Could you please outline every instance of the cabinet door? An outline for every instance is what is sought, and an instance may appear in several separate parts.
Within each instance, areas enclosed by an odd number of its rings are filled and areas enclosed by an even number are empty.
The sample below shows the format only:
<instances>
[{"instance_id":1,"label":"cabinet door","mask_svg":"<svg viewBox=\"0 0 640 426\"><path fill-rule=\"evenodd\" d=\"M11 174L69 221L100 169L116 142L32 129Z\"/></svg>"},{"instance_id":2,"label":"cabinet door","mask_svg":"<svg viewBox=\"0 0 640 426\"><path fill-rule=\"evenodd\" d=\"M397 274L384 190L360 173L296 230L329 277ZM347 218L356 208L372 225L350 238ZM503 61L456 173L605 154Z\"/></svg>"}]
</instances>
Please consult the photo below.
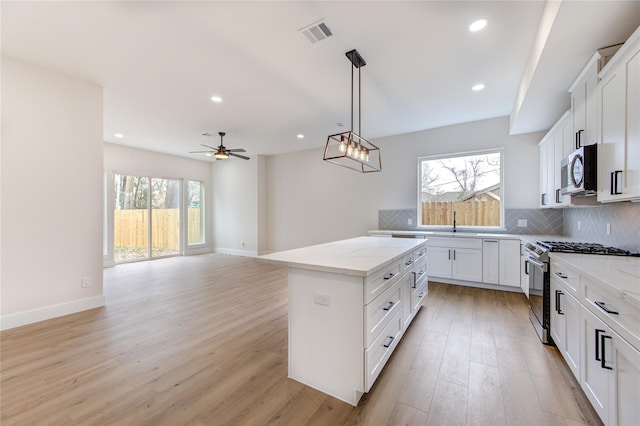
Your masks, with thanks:
<instances>
[{"instance_id":1,"label":"cabinet door","mask_svg":"<svg viewBox=\"0 0 640 426\"><path fill-rule=\"evenodd\" d=\"M626 152L624 178L622 184L624 199L640 197L640 52L637 52L627 64L626 71L626 85L627 89L626 96L626 137L625 154Z\"/></svg>"},{"instance_id":2,"label":"cabinet door","mask_svg":"<svg viewBox=\"0 0 640 426\"><path fill-rule=\"evenodd\" d=\"M622 193L622 182L624 170L625 120L625 84L623 71L618 67L604 77L599 87L599 95L601 122L601 136L598 148L598 163L599 173L597 201L614 201L622 196L614 192ZM615 184L617 178L618 191L616 191Z\"/></svg>"},{"instance_id":3,"label":"cabinet door","mask_svg":"<svg viewBox=\"0 0 640 426\"><path fill-rule=\"evenodd\" d=\"M498 240L487 240L483 240L482 261L482 283L499 284L499 245Z\"/></svg>"},{"instance_id":4,"label":"cabinet door","mask_svg":"<svg viewBox=\"0 0 640 426\"><path fill-rule=\"evenodd\" d=\"M482 262L482 250L476 249L457 248L452 250L453 254L453 278L463 280L481 282L483 277Z\"/></svg>"},{"instance_id":5,"label":"cabinet door","mask_svg":"<svg viewBox=\"0 0 640 426\"><path fill-rule=\"evenodd\" d=\"M560 191L562 187L561 172L561 162L571 151L567 152L567 150L570 146L572 137L571 132L572 127L567 115L567 119L561 125L554 136L554 148L553 171L553 179L554 183L553 188L553 200L552 200L556 207L567 206L571 205L571 195L561 195Z\"/></svg>"},{"instance_id":6,"label":"cabinet door","mask_svg":"<svg viewBox=\"0 0 640 426\"><path fill-rule=\"evenodd\" d=\"M615 401L609 412L610 424L627 425L636 425L640 424L640 352L634 348L619 336L614 333L613 340L612 374L616 377L611 382L615 385L610 387L609 401ZM609 356L607 353L606 363L608 364Z\"/></svg>"},{"instance_id":7,"label":"cabinet door","mask_svg":"<svg viewBox=\"0 0 640 426\"><path fill-rule=\"evenodd\" d=\"M581 80L576 86L574 90L571 94L571 106L573 126L572 125L573 130L572 135L576 136L580 130L584 133L585 125L585 106L586 96L584 80ZM574 143L574 149L579 148ZM577 145L577 138L575 142Z\"/></svg>"},{"instance_id":8,"label":"cabinet door","mask_svg":"<svg viewBox=\"0 0 640 426\"><path fill-rule=\"evenodd\" d=\"M562 298L565 326L565 346L563 354L565 360L577 380L580 381L580 357L583 344L581 340L580 325L580 309L581 305L578 300L569 293L566 292Z\"/></svg>"},{"instance_id":9,"label":"cabinet door","mask_svg":"<svg viewBox=\"0 0 640 426\"><path fill-rule=\"evenodd\" d=\"M594 62L592 71L585 76L584 85L585 100L584 101L584 131L581 137L581 146L596 144L597 142L598 103L597 100L598 93L597 82L598 84L597 70L597 66Z\"/></svg>"},{"instance_id":10,"label":"cabinet door","mask_svg":"<svg viewBox=\"0 0 640 426\"><path fill-rule=\"evenodd\" d=\"M499 241L499 284L507 286L518 287L520 286L520 240L508 240L504 239Z\"/></svg>"},{"instance_id":11,"label":"cabinet door","mask_svg":"<svg viewBox=\"0 0 640 426\"><path fill-rule=\"evenodd\" d=\"M413 287L415 283L415 272L407 272L401 280L401 287L402 309L402 327L404 331L411 321L413 312L413 304L411 299L413 291Z\"/></svg>"},{"instance_id":12,"label":"cabinet door","mask_svg":"<svg viewBox=\"0 0 640 426\"><path fill-rule=\"evenodd\" d=\"M548 140L543 140L539 146L539 157L540 173L539 192L540 196L539 200L541 208L545 208L549 207L548 180L548 163L547 152L549 148Z\"/></svg>"},{"instance_id":13,"label":"cabinet door","mask_svg":"<svg viewBox=\"0 0 640 426\"><path fill-rule=\"evenodd\" d=\"M565 319L566 311L565 305L566 295L562 288L553 278L550 282L550 301L551 305L550 324L550 334L559 351L564 354L566 346L566 323Z\"/></svg>"},{"instance_id":14,"label":"cabinet door","mask_svg":"<svg viewBox=\"0 0 640 426\"><path fill-rule=\"evenodd\" d=\"M611 336L611 330L606 325L583 306L580 311L581 315L581 327L584 340L584 350L581 365L581 382L583 390L593 407L600 417L604 424L610 424L609 414L610 404L609 381L611 376L608 369L602 363L603 344L609 345L608 349L603 351L610 354L610 343L603 336Z\"/></svg>"},{"instance_id":15,"label":"cabinet door","mask_svg":"<svg viewBox=\"0 0 640 426\"><path fill-rule=\"evenodd\" d=\"M428 258L427 256L428 267L427 271L430 277L451 278L452 276L452 254L453 250L445 247L428 247Z\"/></svg>"},{"instance_id":16,"label":"cabinet door","mask_svg":"<svg viewBox=\"0 0 640 426\"><path fill-rule=\"evenodd\" d=\"M526 262L526 258L523 253L521 255L520 259L521 263L520 270L521 276L520 281L520 285L523 292L529 298L529 273L528 275L529 269L528 262ZM521 254L523 250L521 247Z\"/></svg>"}]
</instances>

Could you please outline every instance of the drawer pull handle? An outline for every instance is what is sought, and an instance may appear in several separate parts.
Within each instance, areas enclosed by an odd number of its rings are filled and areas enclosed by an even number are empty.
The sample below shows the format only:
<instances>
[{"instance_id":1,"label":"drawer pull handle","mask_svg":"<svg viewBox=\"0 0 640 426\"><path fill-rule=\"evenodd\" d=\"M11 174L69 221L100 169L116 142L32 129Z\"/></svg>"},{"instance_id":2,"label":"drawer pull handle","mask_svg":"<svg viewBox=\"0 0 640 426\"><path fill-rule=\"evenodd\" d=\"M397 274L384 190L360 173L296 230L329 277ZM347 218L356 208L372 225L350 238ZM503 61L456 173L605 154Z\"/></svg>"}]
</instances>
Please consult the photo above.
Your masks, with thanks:
<instances>
[{"instance_id":1,"label":"drawer pull handle","mask_svg":"<svg viewBox=\"0 0 640 426\"><path fill-rule=\"evenodd\" d=\"M559 277L563 279L568 279L568 276L561 272L555 272L555 274Z\"/></svg>"},{"instance_id":2,"label":"drawer pull handle","mask_svg":"<svg viewBox=\"0 0 640 426\"><path fill-rule=\"evenodd\" d=\"M383 277L384 280L388 280L394 277L396 275L393 273L389 273Z\"/></svg>"},{"instance_id":3,"label":"drawer pull handle","mask_svg":"<svg viewBox=\"0 0 640 426\"><path fill-rule=\"evenodd\" d=\"M412 272L413 276L413 282L411 286L412 289L415 289L417 285L418 275L416 272Z\"/></svg>"},{"instance_id":4,"label":"drawer pull handle","mask_svg":"<svg viewBox=\"0 0 640 426\"><path fill-rule=\"evenodd\" d=\"M618 315L620 313L617 311L615 311L608 308L604 302L597 301L593 302L600 308L607 313L610 314Z\"/></svg>"},{"instance_id":5,"label":"drawer pull handle","mask_svg":"<svg viewBox=\"0 0 640 426\"><path fill-rule=\"evenodd\" d=\"M395 303L391 301L390 300L384 308L383 306L383 310L385 311L388 311L393 307Z\"/></svg>"},{"instance_id":6,"label":"drawer pull handle","mask_svg":"<svg viewBox=\"0 0 640 426\"><path fill-rule=\"evenodd\" d=\"M418 296L418 298L422 298L425 294L424 290L423 292L421 292Z\"/></svg>"},{"instance_id":7,"label":"drawer pull handle","mask_svg":"<svg viewBox=\"0 0 640 426\"><path fill-rule=\"evenodd\" d=\"M393 341L394 341L395 337L396 336L388 336L389 339L386 344L384 344L382 345L386 348L389 348Z\"/></svg>"},{"instance_id":8,"label":"drawer pull handle","mask_svg":"<svg viewBox=\"0 0 640 426\"><path fill-rule=\"evenodd\" d=\"M412 264L413 262L412 260L408 260L404 263L406 267L407 266L408 266Z\"/></svg>"}]
</instances>

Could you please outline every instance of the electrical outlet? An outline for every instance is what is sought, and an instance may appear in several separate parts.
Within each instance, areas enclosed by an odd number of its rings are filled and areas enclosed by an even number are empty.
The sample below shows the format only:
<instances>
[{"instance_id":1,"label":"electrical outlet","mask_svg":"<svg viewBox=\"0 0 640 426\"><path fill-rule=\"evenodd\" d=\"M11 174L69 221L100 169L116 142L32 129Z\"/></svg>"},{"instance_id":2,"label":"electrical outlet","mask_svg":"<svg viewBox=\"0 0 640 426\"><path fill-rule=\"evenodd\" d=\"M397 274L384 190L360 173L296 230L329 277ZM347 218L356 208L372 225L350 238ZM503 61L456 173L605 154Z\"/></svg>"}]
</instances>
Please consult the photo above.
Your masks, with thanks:
<instances>
[{"instance_id":1,"label":"electrical outlet","mask_svg":"<svg viewBox=\"0 0 640 426\"><path fill-rule=\"evenodd\" d=\"M330 295L325 293L320 293L314 292L314 302L317 304L321 305L330 306L331 304L330 299Z\"/></svg>"},{"instance_id":2,"label":"electrical outlet","mask_svg":"<svg viewBox=\"0 0 640 426\"><path fill-rule=\"evenodd\" d=\"M412 225L413 222L411 218L408 218L407 220L407 224L410 225Z\"/></svg>"},{"instance_id":3,"label":"electrical outlet","mask_svg":"<svg viewBox=\"0 0 640 426\"><path fill-rule=\"evenodd\" d=\"M518 219L517 227L527 227L527 219Z\"/></svg>"},{"instance_id":4,"label":"electrical outlet","mask_svg":"<svg viewBox=\"0 0 640 426\"><path fill-rule=\"evenodd\" d=\"M88 276L84 276L86 277L82 277L81 284L81 286L84 288L89 287L92 285L91 278Z\"/></svg>"}]
</instances>

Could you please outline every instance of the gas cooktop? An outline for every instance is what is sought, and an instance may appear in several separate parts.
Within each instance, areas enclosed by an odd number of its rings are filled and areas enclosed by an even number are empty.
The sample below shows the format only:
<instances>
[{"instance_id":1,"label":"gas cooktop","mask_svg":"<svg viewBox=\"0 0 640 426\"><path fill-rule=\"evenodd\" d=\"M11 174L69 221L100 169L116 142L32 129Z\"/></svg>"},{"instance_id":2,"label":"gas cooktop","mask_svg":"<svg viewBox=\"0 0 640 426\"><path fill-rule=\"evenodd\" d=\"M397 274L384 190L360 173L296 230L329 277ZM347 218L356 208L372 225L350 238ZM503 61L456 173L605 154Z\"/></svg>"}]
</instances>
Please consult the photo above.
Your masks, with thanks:
<instances>
[{"instance_id":1,"label":"gas cooktop","mask_svg":"<svg viewBox=\"0 0 640 426\"><path fill-rule=\"evenodd\" d=\"M640 254L635 254L625 250L613 247L606 247L601 244L593 243L565 242L554 241L536 241L536 244L551 252L571 253L588 254L613 255L620 256L639 256Z\"/></svg>"}]
</instances>

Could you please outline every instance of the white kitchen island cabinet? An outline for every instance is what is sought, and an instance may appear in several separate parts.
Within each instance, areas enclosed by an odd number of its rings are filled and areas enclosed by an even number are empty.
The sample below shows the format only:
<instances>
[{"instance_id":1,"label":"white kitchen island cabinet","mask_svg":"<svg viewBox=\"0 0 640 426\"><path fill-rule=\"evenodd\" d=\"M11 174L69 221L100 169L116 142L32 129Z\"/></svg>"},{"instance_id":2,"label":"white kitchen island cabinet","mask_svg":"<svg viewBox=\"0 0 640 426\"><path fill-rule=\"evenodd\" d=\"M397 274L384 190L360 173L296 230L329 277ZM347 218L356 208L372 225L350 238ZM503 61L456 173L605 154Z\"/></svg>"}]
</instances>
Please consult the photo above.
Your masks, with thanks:
<instances>
[{"instance_id":1,"label":"white kitchen island cabinet","mask_svg":"<svg viewBox=\"0 0 640 426\"><path fill-rule=\"evenodd\" d=\"M426 253L426 239L396 239L373 237L356 238L260 256L259 261L289 266L289 315L288 376L293 379L356 406L363 394L369 391L419 308L427 292Z\"/></svg>"}]
</instances>

